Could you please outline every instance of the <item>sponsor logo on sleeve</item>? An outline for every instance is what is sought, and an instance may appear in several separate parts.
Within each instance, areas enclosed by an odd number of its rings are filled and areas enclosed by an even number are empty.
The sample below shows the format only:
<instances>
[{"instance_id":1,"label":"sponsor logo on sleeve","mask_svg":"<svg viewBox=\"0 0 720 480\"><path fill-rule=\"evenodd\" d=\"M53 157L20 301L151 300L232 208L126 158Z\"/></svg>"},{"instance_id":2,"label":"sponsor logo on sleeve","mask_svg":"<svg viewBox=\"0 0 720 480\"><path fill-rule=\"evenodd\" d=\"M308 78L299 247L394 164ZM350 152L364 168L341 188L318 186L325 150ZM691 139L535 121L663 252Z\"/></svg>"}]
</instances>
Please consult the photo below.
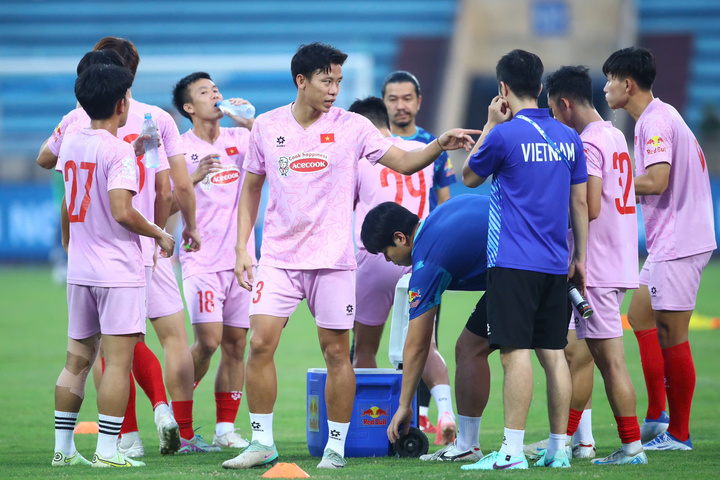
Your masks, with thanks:
<instances>
[{"instance_id":1,"label":"sponsor logo on sleeve","mask_svg":"<svg viewBox=\"0 0 720 480\"><path fill-rule=\"evenodd\" d=\"M647 149L646 151L648 155L665 152L667 150L664 146L664 141L662 137L658 135L651 137L646 143Z\"/></svg>"},{"instance_id":2,"label":"sponsor logo on sleeve","mask_svg":"<svg viewBox=\"0 0 720 480\"><path fill-rule=\"evenodd\" d=\"M421 298L422 298L422 296L420 292L420 289L414 288L415 289L411 289L408 291L410 306L410 308L414 308L418 306Z\"/></svg>"}]
</instances>

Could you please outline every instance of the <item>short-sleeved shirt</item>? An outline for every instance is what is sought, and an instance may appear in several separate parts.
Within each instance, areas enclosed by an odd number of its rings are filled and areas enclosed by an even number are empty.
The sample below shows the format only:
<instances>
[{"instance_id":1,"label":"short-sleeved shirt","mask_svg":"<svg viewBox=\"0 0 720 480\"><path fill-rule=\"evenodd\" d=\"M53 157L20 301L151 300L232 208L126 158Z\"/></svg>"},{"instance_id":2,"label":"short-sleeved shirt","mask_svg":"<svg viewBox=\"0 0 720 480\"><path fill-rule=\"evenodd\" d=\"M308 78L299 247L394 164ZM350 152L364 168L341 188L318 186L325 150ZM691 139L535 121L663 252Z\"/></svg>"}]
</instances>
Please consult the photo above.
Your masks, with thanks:
<instances>
[{"instance_id":1,"label":"short-sleeved shirt","mask_svg":"<svg viewBox=\"0 0 720 480\"><path fill-rule=\"evenodd\" d=\"M237 213L241 189L245 176L245 172L242 166L247 150L250 133L246 128L220 128L220 133L213 145L201 139L191 129L181 136L187 151L185 157L190 175L196 170L204 157L211 154L218 154L222 170L209 175L195 186L197 227L202 239L202 249L197 252L187 252L181 249L179 255L182 266L183 278L203 273L214 273L234 269L236 257L235 248L237 241ZM248 253L255 258L254 235L252 231L248 244Z\"/></svg>"},{"instance_id":2,"label":"short-sleeved shirt","mask_svg":"<svg viewBox=\"0 0 720 480\"><path fill-rule=\"evenodd\" d=\"M491 188L490 224L488 236L488 267L500 267L554 274L568 274L568 248L566 238L569 219L569 202L571 185L587 182L586 162L581 140L575 131L550 117L547 109L523 109L515 114L515 118L493 128L485 138L483 143L469 161L470 169L480 177L493 176ZM517 116L524 115L540 126L565 156L571 167L557 154L534 126Z\"/></svg>"},{"instance_id":3,"label":"short-sleeved shirt","mask_svg":"<svg viewBox=\"0 0 720 480\"><path fill-rule=\"evenodd\" d=\"M268 203L265 215L260 264L277 268L302 270L329 269L351 270L356 268L353 240L353 208L358 162L364 158L375 164L392 145L369 120L359 115L334 107L306 129L301 127L292 115L292 105L286 105L259 116L254 123L244 167L247 172L266 176L268 184Z\"/></svg>"},{"instance_id":4,"label":"short-sleeved shirt","mask_svg":"<svg viewBox=\"0 0 720 480\"><path fill-rule=\"evenodd\" d=\"M656 261L676 259L714 250L716 246L712 200L707 164L702 150L693 134L675 108L655 97L636 122L634 150L637 176L646 174L649 166L660 163L669 163L671 167L667 189L660 195L645 195L640 197L649 256L647 260Z\"/></svg>"},{"instance_id":5,"label":"short-sleeved shirt","mask_svg":"<svg viewBox=\"0 0 720 480\"><path fill-rule=\"evenodd\" d=\"M588 233L586 271L588 287L631 288L638 288L638 232L632 166L624 135L608 121L596 121L587 125L580 136L584 144L588 175L602 179L601 207L599 216L589 224Z\"/></svg>"},{"instance_id":6,"label":"short-sleeved shirt","mask_svg":"<svg viewBox=\"0 0 720 480\"><path fill-rule=\"evenodd\" d=\"M380 164L372 164L368 162L360 162L356 186L355 227L355 241L358 249L364 249L361 238L362 223L370 210L374 207L384 202L393 201L403 206L423 219L429 214L429 199L433 184L433 164L429 165L422 170L411 175L403 175L391 169ZM389 138L396 147L409 151L425 148L425 144L419 142L402 140L399 136Z\"/></svg>"},{"instance_id":7,"label":"short-sleeved shirt","mask_svg":"<svg viewBox=\"0 0 720 480\"><path fill-rule=\"evenodd\" d=\"M434 210L438 204L437 194L436 190L440 188L448 187L457 181L454 170L447 152L443 152L434 162L433 179L433 189L430 195L430 211ZM405 140L417 141L425 144L429 144L437 138L433 135L417 125L416 131L414 135L403 137L399 137Z\"/></svg>"},{"instance_id":8,"label":"short-sleeved shirt","mask_svg":"<svg viewBox=\"0 0 720 480\"><path fill-rule=\"evenodd\" d=\"M107 287L145 287L145 272L139 236L120 225L112 216L109 192L116 189L129 190L134 196L139 188L139 173L132 147L105 130L84 129L66 136L58 155L59 159L56 168L64 177L66 202L70 223L70 241L69 245L67 283L77 285Z\"/></svg>"},{"instance_id":9,"label":"short-sleeved shirt","mask_svg":"<svg viewBox=\"0 0 720 480\"><path fill-rule=\"evenodd\" d=\"M118 138L130 143L140 136L145 113L151 113L160 134L162 146L158 148L160 166L154 169L146 168L143 161L144 155L137 157L137 163L139 170L139 192L133 199L133 204L150 222L154 222L155 186L155 177L156 173L169 169L168 158L185 152L175 122L169 114L158 107L150 105L131 99L129 112L126 124L118 129ZM48 141L48 148L57 156L64 138L68 134L90 126L90 118L82 108L77 108L65 116ZM154 240L148 237L141 237L142 248L146 266L152 266L155 246Z\"/></svg>"},{"instance_id":10,"label":"short-sleeved shirt","mask_svg":"<svg viewBox=\"0 0 720 480\"><path fill-rule=\"evenodd\" d=\"M412 273L409 283L410 319L414 319L434 306L440 304L442 294L445 290L486 291L487 279L487 261L486 244L487 238L490 200L488 196L474 195L460 195L449 200L441 205L421 222L414 239L412 254Z\"/></svg>"}]
</instances>

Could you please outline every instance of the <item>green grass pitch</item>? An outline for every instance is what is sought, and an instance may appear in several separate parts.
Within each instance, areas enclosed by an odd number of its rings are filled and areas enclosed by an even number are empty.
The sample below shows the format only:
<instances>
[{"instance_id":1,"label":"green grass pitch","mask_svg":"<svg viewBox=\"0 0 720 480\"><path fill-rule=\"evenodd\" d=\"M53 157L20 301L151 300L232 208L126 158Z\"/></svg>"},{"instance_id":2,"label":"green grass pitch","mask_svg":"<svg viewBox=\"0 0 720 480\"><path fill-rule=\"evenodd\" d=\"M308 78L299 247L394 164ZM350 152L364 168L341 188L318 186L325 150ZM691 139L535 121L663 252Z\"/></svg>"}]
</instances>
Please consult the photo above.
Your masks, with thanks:
<instances>
[{"instance_id":1,"label":"green grass pitch","mask_svg":"<svg viewBox=\"0 0 720 480\"><path fill-rule=\"evenodd\" d=\"M147 455L145 468L113 473L87 468L52 469L50 465L54 446L53 405L54 384L65 360L67 315L64 287L52 284L48 268L40 267L2 267L0 272L0 324L3 333L0 350L0 416L3 428L0 438L0 478L92 478L121 475L136 478L259 478L264 470L225 471L220 463L235 454L227 450L216 454L161 457L157 450L158 443L149 403L138 388L138 420ZM314 468L319 460L308 455L305 437L305 381L307 368L324 366L313 322L304 302L288 323L276 357L279 380L279 395L275 410L275 435L281 462L296 463L314 478L463 478L499 476L534 478L720 478L720 421L720 378L717 367L720 338L720 330L693 330L690 336L698 376L690 427L695 449L691 452L648 452L649 466L600 467L578 460L572 461L572 468L561 471L538 469L508 472L462 472L457 464L419 462L413 459L375 458L349 458L347 469L340 471L321 471ZM473 293L449 292L444 296L439 344L452 375L454 371L454 344L478 296ZM490 357L493 376L491 397L482 422L481 445L485 453L498 449L502 436L502 372L498 356ZM596 386L593 397L593 427L599 455L606 455L619 445L614 420L605 395L601 378L596 371ZM526 441L531 442L545 438L548 430L544 378L536 361L534 382L535 390L527 426ZM720 316L720 262L713 262L705 271L695 312L711 317ZM216 419L211 376L205 378L196 390L194 420L207 440L211 440ZM632 333L627 333L625 340L628 364L638 396L638 411L642 417L647 403L636 342ZM92 381L88 381L87 394L79 421L97 421L96 395ZM75 435L79 451L88 458L93 455L96 435ZM236 423L246 437L250 435L247 408L243 400ZM148 343L162 361L162 352L152 329L148 327ZM380 366L388 367L386 337L378 357ZM435 417L434 404L431 408L431 419Z\"/></svg>"}]
</instances>

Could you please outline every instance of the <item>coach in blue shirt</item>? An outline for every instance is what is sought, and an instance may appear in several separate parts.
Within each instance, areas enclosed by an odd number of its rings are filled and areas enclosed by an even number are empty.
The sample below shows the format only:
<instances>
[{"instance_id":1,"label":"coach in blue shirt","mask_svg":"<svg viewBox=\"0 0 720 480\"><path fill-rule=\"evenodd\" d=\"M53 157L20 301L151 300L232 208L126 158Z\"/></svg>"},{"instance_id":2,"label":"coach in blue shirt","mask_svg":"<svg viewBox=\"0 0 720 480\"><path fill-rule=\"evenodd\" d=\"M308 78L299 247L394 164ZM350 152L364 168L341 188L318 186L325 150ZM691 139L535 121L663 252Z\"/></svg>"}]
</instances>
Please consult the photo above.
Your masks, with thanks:
<instances>
[{"instance_id":1,"label":"coach in blue shirt","mask_svg":"<svg viewBox=\"0 0 720 480\"><path fill-rule=\"evenodd\" d=\"M588 221L586 199L587 172L582 142L575 131L551 118L547 109L539 109L536 103L542 89L543 65L538 56L522 50L514 50L501 58L496 67L499 92L489 106L487 123L476 146L463 166L463 181L467 186L476 187L493 174L487 246L488 272L488 331L490 344L500 349L505 376L504 385L505 433L501 449L464 469L499 469L528 467L523 452L524 431L533 389L530 349L534 349L546 373L551 435L546 453L537 464L541 466L559 467L570 466L564 449L571 392L571 380L564 354L569 317L567 295L568 275L584 293L585 283L585 255ZM568 269L568 251L566 237L569 219L572 226L575 249Z\"/></svg>"}]
</instances>

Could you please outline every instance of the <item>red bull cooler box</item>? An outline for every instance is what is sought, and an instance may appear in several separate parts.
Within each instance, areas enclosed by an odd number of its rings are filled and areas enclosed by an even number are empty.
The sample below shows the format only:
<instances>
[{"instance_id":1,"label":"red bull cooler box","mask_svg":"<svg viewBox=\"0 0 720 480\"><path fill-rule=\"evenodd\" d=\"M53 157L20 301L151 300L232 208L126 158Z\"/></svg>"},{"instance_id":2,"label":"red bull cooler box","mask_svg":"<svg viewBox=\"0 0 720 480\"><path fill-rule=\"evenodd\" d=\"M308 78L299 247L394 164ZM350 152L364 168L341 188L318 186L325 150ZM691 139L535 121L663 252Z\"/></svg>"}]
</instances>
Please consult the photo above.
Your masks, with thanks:
<instances>
[{"instance_id":1,"label":"red bull cooler box","mask_svg":"<svg viewBox=\"0 0 720 480\"><path fill-rule=\"evenodd\" d=\"M356 392L350 425L346 441L345 457L381 457L394 454L387 437L387 428L391 419L398 408L401 390L402 372L394 369L382 369L358 368L355 371L356 379ZM325 388L328 371L324 368L308 369L307 378L307 438L309 453L314 456L321 457L328 439L327 412L325 401ZM412 405L414 412L417 412L417 398L415 397ZM416 427L416 420L413 418L412 426Z\"/></svg>"}]
</instances>

